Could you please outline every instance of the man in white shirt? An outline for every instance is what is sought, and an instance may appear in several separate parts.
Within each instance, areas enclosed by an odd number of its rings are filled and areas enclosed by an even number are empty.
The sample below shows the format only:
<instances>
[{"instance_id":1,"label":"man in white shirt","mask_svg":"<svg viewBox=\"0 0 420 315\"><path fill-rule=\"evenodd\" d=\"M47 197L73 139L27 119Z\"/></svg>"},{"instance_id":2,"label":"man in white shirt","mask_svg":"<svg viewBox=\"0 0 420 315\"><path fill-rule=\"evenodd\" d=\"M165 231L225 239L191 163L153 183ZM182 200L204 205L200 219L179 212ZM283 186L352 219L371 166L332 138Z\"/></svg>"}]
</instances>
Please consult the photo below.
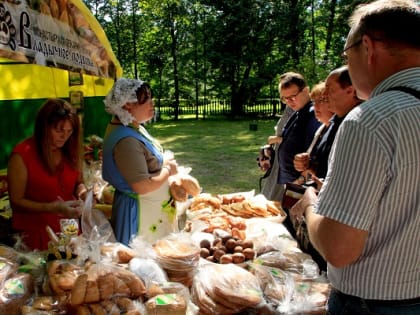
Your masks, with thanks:
<instances>
[{"instance_id":1,"label":"man in white shirt","mask_svg":"<svg viewBox=\"0 0 420 315\"><path fill-rule=\"evenodd\" d=\"M343 54L347 58L350 75L359 97L367 100L350 112L340 126L331 152L328 172L323 186L317 197L315 189L308 188L304 196L291 211L305 214L311 242L328 262L328 277L333 287L328 304L328 314L386 314L399 315L420 314L420 235L419 231L420 219L420 17L419 8L414 1L402 0L378 0L357 8L350 19L350 29Z\"/></svg>"}]
</instances>

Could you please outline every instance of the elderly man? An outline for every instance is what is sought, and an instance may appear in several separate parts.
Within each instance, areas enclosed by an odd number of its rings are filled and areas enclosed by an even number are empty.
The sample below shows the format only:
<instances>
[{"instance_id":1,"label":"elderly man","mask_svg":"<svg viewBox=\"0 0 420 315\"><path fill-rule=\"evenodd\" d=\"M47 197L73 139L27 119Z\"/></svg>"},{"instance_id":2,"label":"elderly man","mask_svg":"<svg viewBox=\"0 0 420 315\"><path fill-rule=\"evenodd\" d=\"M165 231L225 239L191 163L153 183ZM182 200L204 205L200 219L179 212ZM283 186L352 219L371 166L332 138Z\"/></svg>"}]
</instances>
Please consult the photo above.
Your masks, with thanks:
<instances>
[{"instance_id":1,"label":"elderly man","mask_svg":"<svg viewBox=\"0 0 420 315\"><path fill-rule=\"evenodd\" d=\"M306 171L310 173L312 177L320 186L327 173L329 156L336 134L341 123L349 112L356 106L360 104L361 100L357 97L355 89L352 84L347 66L343 66L330 72L326 80L324 94L328 100L327 105L329 110L334 113L326 130L316 142L310 154L296 154L294 161L295 168L300 171ZM327 271L327 264L308 239L307 230L300 216L296 218L292 215L290 219L294 224L295 229L299 229L296 233L296 238L302 250L311 255L314 260L322 271ZM299 182L303 182L301 178Z\"/></svg>"},{"instance_id":2,"label":"elderly man","mask_svg":"<svg viewBox=\"0 0 420 315\"><path fill-rule=\"evenodd\" d=\"M299 154L295 156L294 163L296 169L300 171L310 168L312 169L311 173L317 177L324 179L326 175L328 166L328 157L339 126L349 112L362 101L357 97L356 92L351 80L347 66L343 66L330 72L325 83L325 95L328 99L328 109L335 114L332 118L327 130L317 142L313 150L312 150L310 158L308 154Z\"/></svg>"},{"instance_id":3,"label":"elderly man","mask_svg":"<svg viewBox=\"0 0 420 315\"><path fill-rule=\"evenodd\" d=\"M328 276L333 287L328 304L329 314L389 314L396 315L420 314L420 232L420 181L420 12L415 2L406 0L380 0L358 7L354 12L350 20L351 29L348 35L344 51L353 83L359 96L367 100L349 113L341 125L331 152L329 168L325 182L317 198L316 191L310 187L291 211L305 214L311 241L328 263Z\"/></svg>"}]
</instances>

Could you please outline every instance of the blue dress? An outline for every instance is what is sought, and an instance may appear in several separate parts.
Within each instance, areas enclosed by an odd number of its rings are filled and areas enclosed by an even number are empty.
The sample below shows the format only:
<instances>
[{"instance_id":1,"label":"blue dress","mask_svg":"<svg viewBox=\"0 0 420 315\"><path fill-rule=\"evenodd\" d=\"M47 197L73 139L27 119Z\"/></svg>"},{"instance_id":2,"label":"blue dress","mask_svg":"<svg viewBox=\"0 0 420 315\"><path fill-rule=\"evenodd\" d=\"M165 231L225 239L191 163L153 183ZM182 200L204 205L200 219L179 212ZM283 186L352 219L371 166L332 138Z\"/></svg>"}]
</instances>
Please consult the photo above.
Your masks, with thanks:
<instances>
[{"instance_id":1,"label":"blue dress","mask_svg":"<svg viewBox=\"0 0 420 315\"><path fill-rule=\"evenodd\" d=\"M142 142L145 146L159 161L162 166L163 160L163 156L161 151L154 145L150 135L146 136L129 127L123 126L119 126L106 136L103 147L103 159L102 174L103 178L115 188L115 192L112 209L111 221L117 241L122 243L128 245L133 236L140 235L147 241L152 243L157 240L177 230L176 210L171 204L171 197L169 193L169 184L166 182L154 191L144 195L139 195L133 191L127 182L120 173L114 160L113 155L113 150L116 144L122 139L126 137L133 137Z\"/></svg>"}]
</instances>

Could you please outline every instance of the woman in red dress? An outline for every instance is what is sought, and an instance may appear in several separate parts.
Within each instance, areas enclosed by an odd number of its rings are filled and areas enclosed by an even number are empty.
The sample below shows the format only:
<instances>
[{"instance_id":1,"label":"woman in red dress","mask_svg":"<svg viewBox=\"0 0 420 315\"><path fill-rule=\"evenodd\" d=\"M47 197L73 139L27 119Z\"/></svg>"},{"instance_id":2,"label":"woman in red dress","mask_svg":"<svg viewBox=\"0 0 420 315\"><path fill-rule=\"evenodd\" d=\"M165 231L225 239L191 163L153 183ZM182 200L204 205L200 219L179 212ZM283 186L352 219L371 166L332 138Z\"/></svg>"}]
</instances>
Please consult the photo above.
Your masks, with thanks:
<instances>
[{"instance_id":1,"label":"woman in red dress","mask_svg":"<svg viewBox=\"0 0 420 315\"><path fill-rule=\"evenodd\" d=\"M12 228L21 235L24 243L31 249L47 250L49 238L46 231L46 225L50 226L55 233L60 232L60 219L80 218L83 204L80 198L86 194L86 188L82 182L81 161L81 131L79 117L68 102L60 99L49 99L40 109L36 118L33 136L16 145L10 157L8 167L8 187L11 206L13 211L12 222Z\"/></svg>"}]
</instances>

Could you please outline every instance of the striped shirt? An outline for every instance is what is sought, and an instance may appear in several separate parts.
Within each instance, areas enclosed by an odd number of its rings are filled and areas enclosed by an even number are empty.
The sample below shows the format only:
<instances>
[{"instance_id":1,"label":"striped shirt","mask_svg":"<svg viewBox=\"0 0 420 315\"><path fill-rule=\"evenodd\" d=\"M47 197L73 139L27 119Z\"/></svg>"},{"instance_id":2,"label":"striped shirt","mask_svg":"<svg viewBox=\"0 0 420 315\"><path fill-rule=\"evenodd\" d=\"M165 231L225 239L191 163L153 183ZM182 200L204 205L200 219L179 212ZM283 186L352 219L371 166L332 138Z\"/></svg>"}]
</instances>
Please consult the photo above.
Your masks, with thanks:
<instances>
[{"instance_id":1,"label":"striped shirt","mask_svg":"<svg viewBox=\"0 0 420 315\"><path fill-rule=\"evenodd\" d=\"M328 267L328 277L334 287L344 293L367 299L394 300L415 298L420 296L420 106L420 100L410 94L399 91L386 91L392 87L405 86L420 90L420 67L405 70L390 76L376 87L370 99L351 111L341 125L336 137L330 156L329 169L315 211L319 214L356 228L370 232L365 247L357 261L343 268Z\"/></svg>"}]
</instances>

